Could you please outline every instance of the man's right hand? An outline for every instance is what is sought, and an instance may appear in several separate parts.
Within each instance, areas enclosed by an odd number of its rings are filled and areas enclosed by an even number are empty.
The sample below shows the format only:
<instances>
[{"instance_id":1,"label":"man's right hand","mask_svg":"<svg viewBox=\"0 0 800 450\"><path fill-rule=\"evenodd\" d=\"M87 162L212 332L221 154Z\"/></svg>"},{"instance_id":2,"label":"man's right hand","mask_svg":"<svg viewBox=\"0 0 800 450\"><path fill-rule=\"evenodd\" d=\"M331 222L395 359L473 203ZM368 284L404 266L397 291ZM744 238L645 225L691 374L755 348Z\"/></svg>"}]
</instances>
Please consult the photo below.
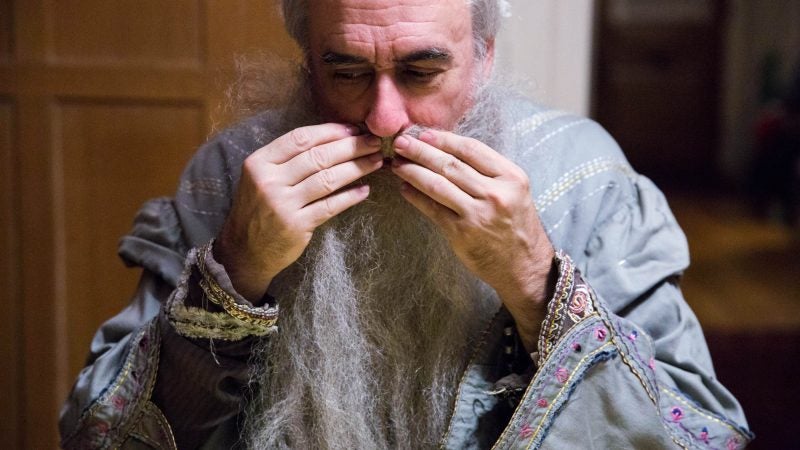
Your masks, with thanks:
<instances>
[{"instance_id":1,"label":"man's right hand","mask_svg":"<svg viewBox=\"0 0 800 450\"><path fill-rule=\"evenodd\" d=\"M214 245L214 258L225 267L237 292L255 304L260 301L273 277L299 258L310 241L313 231L326 221L367 198L370 186L365 185L342 188L381 167L383 162L378 143L370 146L357 128L339 124L324 124L298 128L280 137L251 154L243 163L242 173L231 210Z\"/></svg>"}]
</instances>

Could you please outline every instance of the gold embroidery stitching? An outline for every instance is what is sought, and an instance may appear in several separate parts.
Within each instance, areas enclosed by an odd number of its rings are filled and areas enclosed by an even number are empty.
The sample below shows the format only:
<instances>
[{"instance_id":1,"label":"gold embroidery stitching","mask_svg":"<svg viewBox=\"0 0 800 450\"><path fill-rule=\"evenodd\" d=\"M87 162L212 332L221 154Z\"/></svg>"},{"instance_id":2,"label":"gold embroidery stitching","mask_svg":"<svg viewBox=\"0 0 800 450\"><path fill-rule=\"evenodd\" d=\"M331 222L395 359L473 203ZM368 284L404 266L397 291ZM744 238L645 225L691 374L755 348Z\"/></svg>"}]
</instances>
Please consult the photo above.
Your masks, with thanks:
<instances>
[{"instance_id":1,"label":"gold embroidery stitching","mask_svg":"<svg viewBox=\"0 0 800 450\"><path fill-rule=\"evenodd\" d=\"M536 429L529 439L529 442L525 449L528 450L536 439L539 434L546 419L551 412L554 404L556 404L558 400L570 386L571 382L579 368L583 367L588 359L603 351L607 348L613 346L611 342L606 342L606 343L586 355L582 358L571 372L569 377L563 385L556 396L550 401L547 409L542 416Z\"/></svg>"},{"instance_id":2,"label":"gold embroidery stitching","mask_svg":"<svg viewBox=\"0 0 800 450\"><path fill-rule=\"evenodd\" d=\"M63 440L63 448L78 448L71 445L76 444L75 439L92 439L87 435L82 433L92 432L87 428L93 419L99 416L102 409L111 407L109 402L128 381L135 364L138 368L144 357L144 372L139 375L143 381L136 381L141 389L138 395L132 396L133 408L125 414L134 417L140 415L144 406L144 399L149 399L155 384L155 376L157 371L160 351L160 335L158 321L154 320L139 331L129 344L130 348L122 368L106 392L96 399L81 417L74 432ZM103 437L103 442L108 443L110 448L117 448L124 440L136 422L126 423L121 419L117 429ZM143 354L139 348L143 339L147 340L148 347ZM134 392L139 390L134 387L126 387Z\"/></svg>"},{"instance_id":3,"label":"gold embroidery stitching","mask_svg":"<svg viewBox=\"0 0 800 450\"><path fill-rule=\"evenodd\" d=\"M261 327L267 329L274 326L277 320L278 312L278 305L266 308L256 308L238 303L232 296L219 286L214 278L207 270L205 265L205 261L212 246L214 241L213 239L198 250L197 260L196 264L204 279L199 283L209 300L220 306L229 314L242 322Z\"/></svg>"},{"instance_id":4,"label":"gold embroidery stitching","mask_svg":"<svg viewBox=\"0 0 800 450\"><path fill-rule=\"evenodd\" d=\"M561 324L562 312L565 302L568 298L574 283L574 270L570 258L564 253L560 251L555 256L556 260L560 265L560 274L555 294L548 312L543 322L543 332L540 333L538 344L539 350L539 355L538 366L542 367L554 344L554 338L560 330Z\"/></svg>"},{"instance_id":5,"label":"gold embroidery stitching","mask_svg":"<svg viewBox=\"0 0 800 450\"><path fill-rule=\"evenodd\" d=\"M209 338L233 341L240 340L249 336L264 336L277 331L277 326L265 327L238 320L227 313L213 313L201 308L184 306L176 303L169 308L167 316L170 323L180 335L192 338Z\"/></svg>"},{"instance_id":6,"label":"gold embroidery stitching","mask_svg":"<svg viewBox=\"0 0 800 450\"><path fill-rule=\"evenodd\" d=\"M686 399L680 396L668 389L662 386L659 386L659 390L667 394L687 407L693 411L697 414L705 418L705 419L713 421L727 428L736 434L742 436L742 433L728 423L721 420L703 411L698 409L693 405Z\"/></svg>"}]
</instances>

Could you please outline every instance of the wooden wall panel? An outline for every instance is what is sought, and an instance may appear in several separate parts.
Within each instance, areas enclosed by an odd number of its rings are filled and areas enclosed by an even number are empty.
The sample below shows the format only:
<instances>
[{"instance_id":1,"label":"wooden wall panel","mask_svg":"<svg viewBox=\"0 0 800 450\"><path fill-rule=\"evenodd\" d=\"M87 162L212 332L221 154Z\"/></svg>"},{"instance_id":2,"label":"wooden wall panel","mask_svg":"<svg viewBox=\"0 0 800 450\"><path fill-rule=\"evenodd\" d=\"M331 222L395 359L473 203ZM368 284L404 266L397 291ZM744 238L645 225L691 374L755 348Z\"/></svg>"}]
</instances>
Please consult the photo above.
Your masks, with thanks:
<instances>
[{"instance_id":1,"label":"wooden wall panel","mask_svg":"<svg viewBox=\"0 0 800 450\"><path fill-rule=\"evenodd\" d=\"M4 63L10 60L13 45L12 36L13 23L12 18L12 4L11 0L0 0L0 63Z\"/></svg>"},{"instance_id":2,"label":"wooden wall panel","mask_svg":"<svg viewBox=\"0 0 800 450\"><path fill-rule=\"evenodd\" d=\"M121 310L128 303L141 271L126 269L116 254L119 238L130 231L132 218L143 202L153 197L173 195L182 169L204 138L203 111L200 105L179 105L72 102L63 104L55 109L55 123L59 123L61 129L56 131L56 150L63 166L63 192L67 213L64 218L66 262L66 321L69 344L69 377L75 377L83 365L93 332L103 322Z\"/></svg>"},{"instance_id":3,"label":"wooden wall panel","mask_svg":"<svg viewBox=\"0 0 800 450\"><path fill-rule=\"evenodd\" d=\"M202 4L197 0L120 0L116 1L100 0L49 0L45 7L47 28L51 34L47 40L48 62L96 65L120 64L131 65L166 65L170 67L199 66L204 52L201 24L204 20Z\"/></svg>"},{"instance_id":4,"label":"wooden wall panel","mask_svg":"<svg viewBox=\"0 0 800 450\"><path fill-rule=\"evenodd\" d=\"M17 167L14 149L14 132L13 107L9 102L0 100L0 256L0 305L3 305L3 319L0 328L0 356L3 362L0 366L0 399L2 399L2 420L0 420L0 435L4 446L8 448L19 448L21 441L20 423L22 415L22 387L21 318L21 306L18 301L20 293L20 273L17 197Z\"/></svg>"},{"instance_id":5,"label":"wooden wall panel","mask_svg":"<svg viewBox=\"0 0 800 450\"><path fill-rule=\"evenodd\" d=\"M68 384L65 366L56 356L64 354L66 343L63 339L63 314L56 299L64 297L58 289L58 267L63 265L61 255L63 249L57 247L55 237L59 232L54 223L54 217L62 213L64 207L53 202L53 161L50 146L51 126L47 112L50 105L49 98L20 96L15 101L15 154L19 166L18 196L21 273L19 305L22 312L22 343L20 352L23 357L24 385L22 389L24 413L20 423L23 436L23 448L38 449L53 449L56 444L56 425L61 402L57 399L65 394Z\"/></svg>"},{"instance_id":6,"label":"wooden wall panel","mask_svg":"<svg viewBox=\"0 0 800 450\"><path fill-rule=\"evenodd\" d=\"M261 50L283 56L298 55L281 26L272 2L261 0L214 1L210 0L0 0L0 249L0 297L5 315L0 333L3 364L0 370L0 448L52 449L58 447L57 415L88 351L88 344L98 325L118 312L130 300L139 272L125 269L116 255L118 238L129 231L133 216L144 200L158 195L173 195L181 168L216 123L208 113L224 99L225 84L232 79L234 55Z\"/></svg>"}]
</instances>

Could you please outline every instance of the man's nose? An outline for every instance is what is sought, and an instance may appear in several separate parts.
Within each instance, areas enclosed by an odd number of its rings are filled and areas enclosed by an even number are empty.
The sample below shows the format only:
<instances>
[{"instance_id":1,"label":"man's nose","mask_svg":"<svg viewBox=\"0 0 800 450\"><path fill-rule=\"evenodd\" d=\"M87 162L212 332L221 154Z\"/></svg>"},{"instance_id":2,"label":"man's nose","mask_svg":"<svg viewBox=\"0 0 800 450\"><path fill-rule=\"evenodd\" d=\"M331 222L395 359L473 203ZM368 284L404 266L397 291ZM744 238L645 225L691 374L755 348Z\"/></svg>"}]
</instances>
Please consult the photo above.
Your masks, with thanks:
<instances>
[{"instance_id":1,"label":"man's nose","mask_svg":"<svg viewBox=\"0 0 800 450\"><path fill-rule=\"evenodd\" d=\"M377 136L385 137L394 136L410 125L410 122L406 108L406 100L392 76L388 74L380 74L377 77L372 100L365 122L370 132Z\"/></svg>"}]
</instances>

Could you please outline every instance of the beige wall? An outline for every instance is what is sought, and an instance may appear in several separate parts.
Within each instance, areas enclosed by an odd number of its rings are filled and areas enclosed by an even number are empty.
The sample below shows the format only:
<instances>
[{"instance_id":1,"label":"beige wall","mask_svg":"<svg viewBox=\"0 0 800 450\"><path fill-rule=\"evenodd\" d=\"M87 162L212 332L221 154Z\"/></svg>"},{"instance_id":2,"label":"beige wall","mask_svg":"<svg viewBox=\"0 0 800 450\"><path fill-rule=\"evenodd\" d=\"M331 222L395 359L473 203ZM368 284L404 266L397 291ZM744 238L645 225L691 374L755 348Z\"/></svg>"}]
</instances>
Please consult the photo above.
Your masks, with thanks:
<instances>
[{"instance_id":1,"label":"beige wall","mask_svg":"<svg viewBox=\"0 0 800 450\"><path fill-rule=\"evenodd\" d=\"M497 43L498 62L497 67L504 71L508 70L526 79L526 93L536 100L558 108L584 115L588 114L590 101L590 91L593 17L595 0L516 0L511 2L511 16L506 19Z\"/></svg>"}]
</instances>

